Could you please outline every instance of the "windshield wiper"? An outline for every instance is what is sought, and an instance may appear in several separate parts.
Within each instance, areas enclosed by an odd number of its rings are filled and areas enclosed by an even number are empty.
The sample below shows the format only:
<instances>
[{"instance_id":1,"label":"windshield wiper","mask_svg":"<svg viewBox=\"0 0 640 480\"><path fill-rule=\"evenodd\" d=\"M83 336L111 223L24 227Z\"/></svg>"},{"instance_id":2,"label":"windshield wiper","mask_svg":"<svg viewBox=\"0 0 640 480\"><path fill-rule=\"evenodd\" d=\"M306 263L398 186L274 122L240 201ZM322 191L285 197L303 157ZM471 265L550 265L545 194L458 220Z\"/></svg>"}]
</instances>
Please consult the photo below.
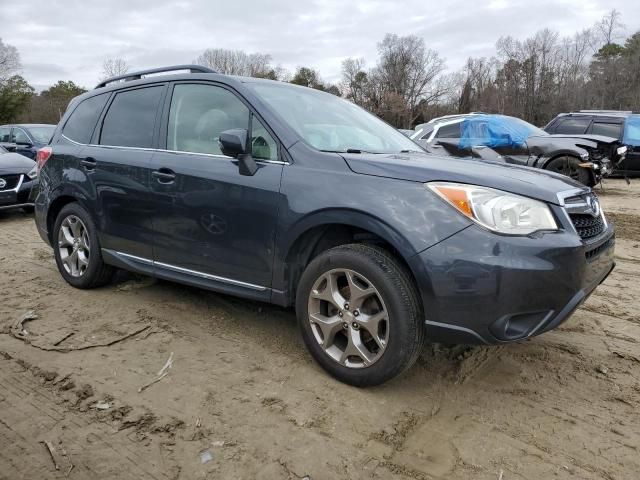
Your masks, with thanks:
<instances>
[{"instance_id":1,"label":"windshield wiper","mask_svg":"<svg viewBox=\"0 0 640 480\"><path fill-rule=\"evenodd\" d=\"M423 153L422 151L418 150L402 150L398 153Z\"/></svg>"},{"instance_id":2,"label":"windshield wiper","mask_svg":"<svg viewBox=\"0 0 640 480\"><path fill-rule=\"evenodd\" d=\"M371 154L381 154L381 152L375 152L364 150L357 148L348 148L344 150L321 150L322 152L335 153L339 153L358 154L366 153Z\"/></svg>"}]
</instances>

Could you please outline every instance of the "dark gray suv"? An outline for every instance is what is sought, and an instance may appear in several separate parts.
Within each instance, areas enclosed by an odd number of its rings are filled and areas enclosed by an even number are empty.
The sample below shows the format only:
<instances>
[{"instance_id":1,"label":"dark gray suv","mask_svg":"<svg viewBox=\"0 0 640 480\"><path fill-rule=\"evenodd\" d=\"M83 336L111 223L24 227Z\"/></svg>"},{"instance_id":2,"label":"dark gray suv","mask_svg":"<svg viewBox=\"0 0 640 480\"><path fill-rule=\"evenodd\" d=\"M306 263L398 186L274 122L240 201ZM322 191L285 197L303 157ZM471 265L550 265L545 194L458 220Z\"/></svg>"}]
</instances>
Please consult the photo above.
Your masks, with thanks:
<instances>
[{"instance_id":1,"label":"dark gray suv","mask_svg":"<svg viewBox=\"0 0 640 480\"><path fill-rule=\"evenodd\" d=\"M564 176L528 168L429 155L398 131L353 104L329 94L284 83L221 75L199 66L180 66L135 73L111 79L72 101L50 144L38 152L40 187L36 202L36 224L43 239L53 247L60 274L75 288L94 288L108 283L116 267L221 292L295 308L304 341L318 363L341 381L360 386L379 384L403 372L417 359L425 340L493 344L525 339L556 327L576 309L613 268L614 233L591 190ZM157 75L172 70L188 70L187 74Z\"/></svg>"}]
</instances>

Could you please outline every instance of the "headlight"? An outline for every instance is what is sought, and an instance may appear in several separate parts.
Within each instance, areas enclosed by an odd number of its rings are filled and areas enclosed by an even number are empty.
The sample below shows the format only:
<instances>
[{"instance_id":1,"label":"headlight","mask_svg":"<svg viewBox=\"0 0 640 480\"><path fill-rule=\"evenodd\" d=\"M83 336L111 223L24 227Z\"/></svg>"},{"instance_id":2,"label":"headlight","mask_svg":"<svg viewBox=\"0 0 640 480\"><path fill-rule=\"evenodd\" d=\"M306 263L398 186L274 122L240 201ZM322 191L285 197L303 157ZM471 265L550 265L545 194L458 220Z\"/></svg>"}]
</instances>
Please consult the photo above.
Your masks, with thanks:
<instances>
[{"instance_id":1,"label":"headlight","mask_svg":"<svg viewBox=\"0 0 640 480\"><path fill-rule=\"evenodd\" d=\"M32 180L36 178L37 176L37 163L27 174L28 178Z\"/></svg>"},{"instance_id":2,"label":"headlight","mask_svg":"<svg viewBox=\"0 0 640 480\"><path fill-rule=\"evenodd\" d=\"M437 194L460 212L485 228L504 234L519 235L527 235L540 230L558 230L557 224L547 204L540 201L490 188L478 186L444 182L432 182L425 185Z\"/></svg>"},{"instance_id":3,"label":"headlight","mask_svg":"<svg viewBox=\"0 0 640 480\"><path fill-rule=\"evenodd\" d=\"M626 155L627 151L628 151L628 147L626 146L622 146L617 148L617 154L620 156Z\"/></svg>"}]
</instances>

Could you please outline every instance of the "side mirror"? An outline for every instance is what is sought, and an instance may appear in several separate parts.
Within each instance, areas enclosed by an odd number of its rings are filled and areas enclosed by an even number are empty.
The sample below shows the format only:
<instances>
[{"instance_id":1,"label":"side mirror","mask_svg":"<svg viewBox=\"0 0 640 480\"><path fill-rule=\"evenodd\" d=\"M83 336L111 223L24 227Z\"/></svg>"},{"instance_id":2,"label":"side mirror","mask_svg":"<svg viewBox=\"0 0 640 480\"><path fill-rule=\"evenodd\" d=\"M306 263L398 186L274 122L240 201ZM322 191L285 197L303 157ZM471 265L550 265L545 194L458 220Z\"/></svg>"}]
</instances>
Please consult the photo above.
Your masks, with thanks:
<instances>
[{"instance_id":1,"label":"side mirror","mask_svg":"<svg viewBox=\"0 0 640 480\"><path fill-rule=\"evenodd\" d=\"M247 145L248 135L248 131L244 129L232 129L220 133L219 138L219 143L221 151L224 155L238 159L239 173L245 176L253 176L257 172L258 167L248 150Z\"/></svg>"},{"instance_id":2,"label":"side mirror","mask_svg":"<svg viewBox=\"0 0 640 480\"><path fill-rule=\"evenodd\" d=\"M244 129L233 129L221 132L219 136L219 145L221 150L224 155L236 158L239 156L247 153L247 142L248 132Z\"/></svg>"},{"instance_id":3,"label":"side mirror","mask_svg":"<svg viewBox=\"0 0 640 480\"><path fill-rule=\"evenodd\" d=\"M16 145L25 147L29 148L33 146L33 145L31 142L27 141L20 141L18 140L14 142Z\"/></svg>"}]
</instances>

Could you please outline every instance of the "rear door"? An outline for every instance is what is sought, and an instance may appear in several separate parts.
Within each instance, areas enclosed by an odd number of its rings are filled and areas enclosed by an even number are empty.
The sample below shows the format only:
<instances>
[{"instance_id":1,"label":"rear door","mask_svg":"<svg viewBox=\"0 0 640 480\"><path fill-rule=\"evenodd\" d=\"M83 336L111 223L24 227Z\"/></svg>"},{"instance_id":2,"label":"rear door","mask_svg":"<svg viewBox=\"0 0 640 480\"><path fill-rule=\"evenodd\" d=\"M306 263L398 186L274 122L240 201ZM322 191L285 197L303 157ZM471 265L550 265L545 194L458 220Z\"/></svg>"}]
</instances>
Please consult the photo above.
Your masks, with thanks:
<instances>
[{"instance_id":1,"label":"rear door","mask_svg":"<svg viewBox=\"0 0 640 480\"><path fill-rule=\"evenodd\" d=\"M152 258L152 233L151 214L153 210L149 188L150 176L150 162L157 139L160 107L166 91L166 84L154 84L118 91L113 94L94 134L92 143L83 150L81 162L88 178L93 183L96 199L96 216L102 248L121 254L138 257L150 263Z\"/></svg>"},{"instance_id":2,"label":"rear door","mask_svg":"<svg viewBox=\"0 0 640 480\"><path fill-rule=\"evenodd\" d=\"M153 156L151 186L155 208L152 214L154 233L154 258L157 272L162 270L214 284L221 289L242 289L243 293L255 292L255 296L268 295L271 279L280 182L283 166L279 145L275 136L237 93L222 85L207 83L176 83L166 102L160 145L165 147ZM218 144L219 133L231 129L249 129L254 158L259 167L254 176L240 176L237 160L223 155Z\"/></svg>"}]
</instances>

